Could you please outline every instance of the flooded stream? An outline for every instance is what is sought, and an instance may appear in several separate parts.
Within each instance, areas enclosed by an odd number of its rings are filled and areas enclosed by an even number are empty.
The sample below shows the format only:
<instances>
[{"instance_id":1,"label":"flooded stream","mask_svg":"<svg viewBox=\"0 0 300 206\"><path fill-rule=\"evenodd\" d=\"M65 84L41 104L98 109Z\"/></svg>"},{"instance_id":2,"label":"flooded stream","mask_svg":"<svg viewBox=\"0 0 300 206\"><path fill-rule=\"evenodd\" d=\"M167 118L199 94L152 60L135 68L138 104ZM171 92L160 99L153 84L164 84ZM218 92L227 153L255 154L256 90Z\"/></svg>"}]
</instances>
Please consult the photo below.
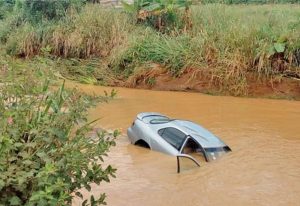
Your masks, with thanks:
<instances>
[{"instance_id":1,"label":"flooded stream","mask_svg":"<svg viewBox=\"0 0 300 206\"><path fill-rule=\"evenodd\" d=\"M101 104L90 111L90 119L101 118L97 126L108 129L119 128L125 134L127 129L131 124L137 113L147 111L153 111L162 113L171 117L191 120L204 126L225 141L231 148L233 152L226 155L216 161L207 163L202 160L200 169L191 164L185 164L181 174L176 174L176 158L161 153L130 145L126 135L120 136L117 141L117 146L113 148L109 154L108 162L118 169L116 178L111 180L111 183L92 187L94 195L104 192L107 194L107 204L113 206L147 206L162 205L166 206L217 205L300 205L300 102L281 100L238 98L230 97L210 96L197 93L189 93L165 91L151 91L121 88L117 88L118 96L108 104ZM103 90L110 90L110 88L86 85L79 85L83 91L98 94L103 94ZM80 205L76 201L73 205Z\"/></svg>"}]
</instances>

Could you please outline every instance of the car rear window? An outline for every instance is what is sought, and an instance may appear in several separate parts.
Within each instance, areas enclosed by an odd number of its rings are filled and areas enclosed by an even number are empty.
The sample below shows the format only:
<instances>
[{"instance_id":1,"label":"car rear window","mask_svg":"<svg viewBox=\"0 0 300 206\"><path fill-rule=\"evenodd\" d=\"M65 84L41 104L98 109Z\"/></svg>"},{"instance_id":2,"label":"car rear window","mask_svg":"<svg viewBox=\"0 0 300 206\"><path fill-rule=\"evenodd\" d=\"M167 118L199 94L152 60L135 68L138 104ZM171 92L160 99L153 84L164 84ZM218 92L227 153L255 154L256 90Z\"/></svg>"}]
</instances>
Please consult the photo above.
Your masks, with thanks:
<instances>
[{"instance_id":1,"label":"car rear window","mask_svg":"<svg viewBox=\"0 0 300 206\"><path fill-rule=\"evenodd\" d=\"M142 118L143 122L147 123L154 124L166 123L170 121L170 119L168 117L159 115L148 115L150 116L146 116Z\"/></svg>"}]
</instances>

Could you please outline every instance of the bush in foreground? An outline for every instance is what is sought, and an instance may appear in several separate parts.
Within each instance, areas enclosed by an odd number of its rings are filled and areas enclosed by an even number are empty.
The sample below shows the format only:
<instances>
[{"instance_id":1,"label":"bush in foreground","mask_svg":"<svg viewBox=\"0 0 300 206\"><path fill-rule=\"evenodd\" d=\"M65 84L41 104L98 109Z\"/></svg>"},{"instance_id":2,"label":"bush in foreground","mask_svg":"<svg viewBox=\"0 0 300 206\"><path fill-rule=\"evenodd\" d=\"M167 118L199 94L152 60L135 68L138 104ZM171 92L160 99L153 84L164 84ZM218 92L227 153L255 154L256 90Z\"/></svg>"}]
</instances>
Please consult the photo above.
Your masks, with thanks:
<instances>
[{"instance_id":1,"label":"bush in foreground","mask_svg":"<svg viewBox=\"0 0 300 206\"><path fill-rule=\"evenodd\" d=\"M63 86L57 90L49 89L47 84L42 84L38 83L29 87L25 84L21 83L6 84L1 86L0 105L0 112L1 116L0 127L0 205L71 205L74 195L81 197L80 189L91 190L90 184L93 183L99 184L104 181L108 182L110 177L114 177L115 169L110 166L102 167L101 163L109 148L115 144L114 139L118 133L108 135L102 132L91 135L91 130L90 123L86 123L87 108L94 104L97 99L80 94L75 91L66 91ZM91 196L89 200L85 200L83 204L97 205L105 203L105 193L98 198ZM102 101L107 98L101 98Z\"/></svg>"}]
</instances>

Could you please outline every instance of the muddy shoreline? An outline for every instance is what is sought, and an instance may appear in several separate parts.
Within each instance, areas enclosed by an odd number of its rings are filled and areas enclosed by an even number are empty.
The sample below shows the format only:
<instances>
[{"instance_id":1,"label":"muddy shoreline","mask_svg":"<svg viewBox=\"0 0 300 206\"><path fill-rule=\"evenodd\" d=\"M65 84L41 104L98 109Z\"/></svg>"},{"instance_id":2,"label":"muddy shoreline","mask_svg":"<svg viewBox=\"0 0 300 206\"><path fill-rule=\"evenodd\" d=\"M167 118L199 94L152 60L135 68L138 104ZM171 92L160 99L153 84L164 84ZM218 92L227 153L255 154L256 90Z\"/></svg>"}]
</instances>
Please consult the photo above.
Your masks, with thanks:
<instances>
[{"instance_id":1,"label":"muddy shoreline","mask_svg":"<svg viewBox=\"0 0 300 206\"><path fill-rule=\"evenodd\" d=\"M213 75L206 75L195 70L186 70L176 77L168 72L167 70L159 68L155 68L153 69L144 71L131 76L126 80L122 79L109 83L110 86L122 87L140 89L144 89L160 91L174 91L193 92L197 92L211 95L228 96L250 97L278 99L300 100L300 79L296 78L289 78L281 76L264 79L250 73L245 78L245 85L235 85L231 83L226 84L218 82L218 80L214 79Z\"/></svg>"}]
</instances>

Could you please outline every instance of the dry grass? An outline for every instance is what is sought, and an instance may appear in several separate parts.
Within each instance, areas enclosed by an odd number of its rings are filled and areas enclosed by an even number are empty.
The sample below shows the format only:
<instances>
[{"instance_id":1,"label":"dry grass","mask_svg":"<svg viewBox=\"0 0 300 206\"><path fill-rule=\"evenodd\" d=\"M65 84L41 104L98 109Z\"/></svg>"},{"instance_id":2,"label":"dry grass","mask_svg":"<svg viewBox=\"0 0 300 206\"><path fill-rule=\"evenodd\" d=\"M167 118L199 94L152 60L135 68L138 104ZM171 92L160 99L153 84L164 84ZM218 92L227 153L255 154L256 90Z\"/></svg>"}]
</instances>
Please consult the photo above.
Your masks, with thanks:
<instances>
[{"instance_id":1,"label":"dry grass","mask_svg":"<svg viewBox=\"0 0 300 206\"><path fill-rule=\"evenodd\" d=\"M194 72L189 79L198 78L200 74L209 78L212 85L219 87L223 91L229 91L234 95L247 95L248 89L248 81L247 77L249 73L257 75L258 80L266 78L270 81L286 72L294 72L299 73L300 68L293 63L295 58L294 53L300 46L300 6L296 5L230 6L210 4L212 5L198 6L192 8L193 29L183 34L176 35L164 35L148 31L133 37L126 49L123 49L116 53L116 58L112 57L112 63L117 68L131 68L142 67L150 62L157 63L163 67L167 68L176 76L192 67ZM282 58L275 55L270 55L270 50L278 40L283 38L287 39L285 51ZM119 70L122 75L125 70ZM145 38L140 38L141 34ZM146 72L142 72L143 76Z\"/></svg>"},{"instance_id":2,"label":"dry grass","mask_svg":"<svg viewBox=\"0 0 300 206\"><path fill-rule=\"evenodd\" d=\"M300 5L247 5L231 6L215 4L192 7L192 17L193 25L192 29L184 32L175 31L170 34L162 34L148 27L133 23L132 18L119 10L99 7L94 5L87 5L80 13L70 12L65 19L55 22L45 22L40 25L32 25L25 23L11 31L3 31L1 38L6 39L5 48L10 54L25 57L30 57L36 55L51 55L57 57L84 59L101 59L101 65L95 67L94 73L78 70L86 70L85 66L79 66L77 71L75 66L69 67L70 73L77 74L86 82L94 83L98 81L98 72L103 73L109 72L120 79L128 79L129 86L136 86L139 82L153 84L155 78L161 71L157 71L147 65L158 64L178 78L183 72L191 71L189 82L200 76L209 79L212 86L217 86L222 91L228 91L234 95L247 95L248 89L248 76L254 74L258 81L266 79L271 82L278 77L288 76L285 74L300 74L300 70L296 53L300 48ZM281 54L270 55L270 49L281 39L286 39L285 51ZM0 25L0 35L3 29Z\"/></svg>"},{"instance_id":3,"label":"dry grass","mask_svg":"<svg viewBox=\"0 0 300 206\"><path fill-rule=\"evenodd\" d=\"M88 5L79 13L71 13L66 18L58 22L48 22L34 26L26 23L10 34L14 34L7 39L6 47L9 53L15 55L28 57L41 54L43 48L48 48L50 53L56 56L81 58L100 57L105 57L109 56L112 49L121 45L126 39L130 30L132 30L133 25L130 24L130 20L128 16L120 11L103 8L98 5Z\"/></svg>"},{"instance_id":4,"label":"dry grass","mask_svg":"<svg viewBox=\"0 0 300 206\"><path fill-rule=\"evenodd\" d=\"M66 57L71 57L88 58L94 56L106 57L109 56L112 49L121 45L125 41L128 36L128 33L132 25L129 24L129 20L127 16L117 11L113 11L96 6L87 6L79 15L77 14L69 17L66 21L71 23L67 28L65 22L55 28L55 29L49 43L53 48L53 54Z\"/></svg>"}]
</instances>

